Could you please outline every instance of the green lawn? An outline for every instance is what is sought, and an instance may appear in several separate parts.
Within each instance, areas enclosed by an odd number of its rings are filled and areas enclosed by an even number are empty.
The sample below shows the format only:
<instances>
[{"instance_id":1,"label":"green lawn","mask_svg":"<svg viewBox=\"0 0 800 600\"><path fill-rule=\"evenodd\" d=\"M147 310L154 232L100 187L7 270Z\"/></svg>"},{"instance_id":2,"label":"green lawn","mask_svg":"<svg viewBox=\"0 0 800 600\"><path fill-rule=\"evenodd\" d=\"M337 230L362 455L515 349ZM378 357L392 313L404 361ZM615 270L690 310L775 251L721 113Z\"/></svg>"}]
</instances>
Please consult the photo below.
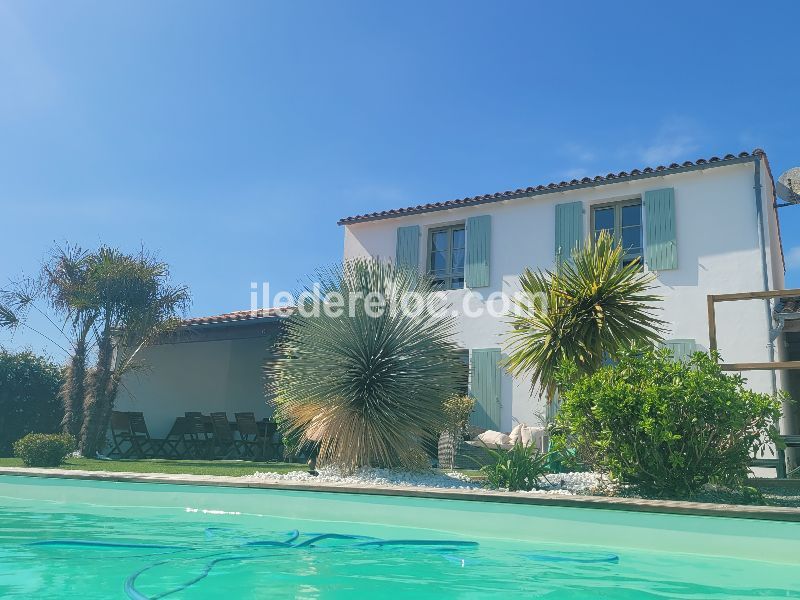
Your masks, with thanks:
<instances>
[{"instance_id":1,"label":"green lawn","mask_svg":"<svg viewBox=\"0 0 800 600\"><path fill-rule=\"evenodd\" d=\"M58 468L66 469L114 472L160 473L171 474L238 476L252 475L257 472L268 472L283 473L308 470L307 465L298 463L234 461L222 460L207 461L199 460L148 459L144 460L100 460L80 458L70 458ZM0 467L23 467L22 461L17 458L0 458ZM484 476L479 470L459 470L465 475L479 480Z\"/></svg>"},{"instance_id":2,"label":"green lawn","mask_svg":"<svg viewBox=\"0 0 800 600\"><path fill-rule=\"evenodd\" d=\"M307 469L306 464L274 462L257 462L217 460L213 461L148 459L144 460L100 460L80 458L70 458L58 468L95 471L179 474L235 476L251 475L258 471L284 473ZM22 460L15 458L0 458L0 467L23 467Z\"/></svg>"}]
</instances>

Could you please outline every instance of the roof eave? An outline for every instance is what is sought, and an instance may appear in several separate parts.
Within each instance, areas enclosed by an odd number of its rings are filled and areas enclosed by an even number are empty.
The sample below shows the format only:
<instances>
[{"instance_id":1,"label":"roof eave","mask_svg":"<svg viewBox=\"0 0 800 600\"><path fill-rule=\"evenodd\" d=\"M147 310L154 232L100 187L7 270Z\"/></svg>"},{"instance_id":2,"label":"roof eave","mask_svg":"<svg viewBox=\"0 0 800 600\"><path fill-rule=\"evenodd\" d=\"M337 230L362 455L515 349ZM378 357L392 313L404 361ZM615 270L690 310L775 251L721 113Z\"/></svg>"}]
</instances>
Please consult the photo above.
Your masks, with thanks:
<instances>
[{"instance_id":1,"label":"roof eave","mask_svg":"<svg viewBox=\"0 0 800 600\"><path fill-rule=\"evenodd\" d=\"M404 217L413 215L457 209L524 198L597 187L664 176L739 164L751 163L760 159L763 154L755 152L746 156L738 156L731 158L725 158L700 164L684 165L605 179L600 181L578 182L574 184L570 183L562 186L548 187L544 189L524 190L517 192L480 197L474 199L456 203L405 209L391 211L386 214L375 214L339 219L337 225L346 225Z\"/></svg>"}]
</instances>

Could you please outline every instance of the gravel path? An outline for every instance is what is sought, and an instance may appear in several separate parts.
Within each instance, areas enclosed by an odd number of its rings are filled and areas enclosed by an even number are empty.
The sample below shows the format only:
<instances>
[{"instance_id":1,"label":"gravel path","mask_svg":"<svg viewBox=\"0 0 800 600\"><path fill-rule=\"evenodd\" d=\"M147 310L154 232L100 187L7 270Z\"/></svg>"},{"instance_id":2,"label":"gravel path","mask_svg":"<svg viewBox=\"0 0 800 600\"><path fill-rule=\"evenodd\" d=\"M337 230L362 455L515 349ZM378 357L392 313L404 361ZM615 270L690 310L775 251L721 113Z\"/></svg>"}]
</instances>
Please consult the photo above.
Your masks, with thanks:
<instances>
[{"instance_id":1,"label":"gravel path","mask_svg":"<svg viewBox=\"0 0 800 600\"><path fill-rule=\"evenodd\" d=\"M321 484L356 486L421 487L437 489L478 489L484 487L478 482L471 481L467 476L460 473L444 473L436 471L426 471L414 472L375 468L361 468L352 473L347 474L333 467L319 469L319 473L316 477L303 470L284 474L269 472L260 472L242 478L251 481L282 482L297 482ZM542 482L542 489L519 493L566 495L601 493L602 488L608 485L597 473L569 473L548 475Z\"/></svg>"}]
</instances>

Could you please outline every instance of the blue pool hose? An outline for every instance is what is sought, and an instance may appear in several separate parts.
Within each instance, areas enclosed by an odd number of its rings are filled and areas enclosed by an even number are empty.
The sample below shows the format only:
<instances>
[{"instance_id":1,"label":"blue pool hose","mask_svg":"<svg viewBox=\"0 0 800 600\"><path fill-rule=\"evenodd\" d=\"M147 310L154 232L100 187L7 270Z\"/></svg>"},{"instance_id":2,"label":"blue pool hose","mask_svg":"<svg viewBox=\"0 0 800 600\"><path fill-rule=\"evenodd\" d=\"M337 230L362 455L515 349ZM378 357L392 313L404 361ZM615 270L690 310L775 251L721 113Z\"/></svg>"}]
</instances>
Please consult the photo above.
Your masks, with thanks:
<instances>
[{"instance_id":1,"label":"blue pool hose","mask_svg":"<svg viewBox=\"0 0 800 600\"><path fill-rule=\"evenodd\" d=\"M473 541L449 540L419 540L407 539L385 540L371 537L333 533L314 533L307 539L298 543L300 532L296 529L287 533L287 538L283 541L271 540L253 540L242 543L239 548L255 550L263 548L284 549L308 549L317 548L316 544L325 540L347 540L353 542L349 547L360 548L422 547L435 548L446 550L456 548L476 548L479 544ZM201 558L212 558L196 577L172 589L153 596L146 596L136 589L136 581L139 576L152 569L170 563L173 559L161 560L145 566L129 576L124 583L124 593L132 600L156 600L187 589L207 577L216 564L231 561L247 561L266 558L277 554L230 554L226 552L218 552ZM198 549L191 547L154 544L124 543L66 539L37 541L30 544L36 546L142 549L168 550L174 552ZM583 564L618 563L620 556L610 553L570 552L541 552L525 555L529 559L539 562L566 562ZM221 532L241 533L232 528L207 527L205 531L206 539L212 538ZM445 559L464 566L464 559L446 554Z\"/></svg>"}]
</instances>

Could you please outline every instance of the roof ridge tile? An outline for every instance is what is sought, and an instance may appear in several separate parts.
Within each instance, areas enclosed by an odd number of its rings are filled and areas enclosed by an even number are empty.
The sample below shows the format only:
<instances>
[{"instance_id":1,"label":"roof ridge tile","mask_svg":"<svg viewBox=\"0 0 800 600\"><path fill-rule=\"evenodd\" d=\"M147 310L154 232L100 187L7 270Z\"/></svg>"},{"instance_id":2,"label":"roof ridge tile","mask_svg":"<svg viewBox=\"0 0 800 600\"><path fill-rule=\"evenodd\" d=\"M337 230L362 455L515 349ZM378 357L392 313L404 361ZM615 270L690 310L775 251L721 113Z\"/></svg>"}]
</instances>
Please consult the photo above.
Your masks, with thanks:
<instances>
[{"instance_id":1,"label":"roof ridge tile","mask_svg":"<svg viewBox=\"0 0 800 600\"><path fill-rule=\"evenodd\" d=\"M699 158L694 161L687 160L682 163L673 162L668 166L660 165L653 167L636 168L628 172L623 171L601 175L557 183L553 182L509 191L486 194L445 201L361 214L343 218L337 223L341 225L422 212L439 209L463 206L498 199L509 199L532 193L556 190L560 188L605 182L680 169L684 169L699 166L751 157L765 157L766 153L761 148L756 148L751 152L743 151L736 154L726 154L722 159L715 155L708 158Z\"/></svg>"}]
</instances>

